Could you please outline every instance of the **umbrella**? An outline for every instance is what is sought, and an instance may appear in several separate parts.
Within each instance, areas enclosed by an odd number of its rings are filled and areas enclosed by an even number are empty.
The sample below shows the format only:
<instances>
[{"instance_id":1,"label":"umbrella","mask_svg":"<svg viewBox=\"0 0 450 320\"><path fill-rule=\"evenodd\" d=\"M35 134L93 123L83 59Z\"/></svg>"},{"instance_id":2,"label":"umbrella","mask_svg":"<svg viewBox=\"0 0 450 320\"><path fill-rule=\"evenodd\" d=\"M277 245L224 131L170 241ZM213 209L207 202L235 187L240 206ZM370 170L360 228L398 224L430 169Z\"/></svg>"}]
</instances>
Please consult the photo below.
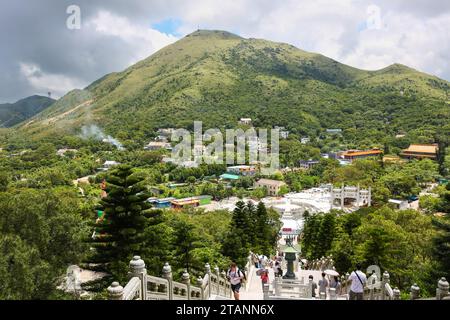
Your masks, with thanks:
<instances>
[{"instance_id":1,"label":"umbrella","mask_svg":"<svg viewBox=\"0 0 450 320\"><path fill-rule=\"evenodd\" d=\"M332 276L339 276L339 273L337 271L329 269L328 269L323 272L326 274Z\"/></svg>"}]
</instances>

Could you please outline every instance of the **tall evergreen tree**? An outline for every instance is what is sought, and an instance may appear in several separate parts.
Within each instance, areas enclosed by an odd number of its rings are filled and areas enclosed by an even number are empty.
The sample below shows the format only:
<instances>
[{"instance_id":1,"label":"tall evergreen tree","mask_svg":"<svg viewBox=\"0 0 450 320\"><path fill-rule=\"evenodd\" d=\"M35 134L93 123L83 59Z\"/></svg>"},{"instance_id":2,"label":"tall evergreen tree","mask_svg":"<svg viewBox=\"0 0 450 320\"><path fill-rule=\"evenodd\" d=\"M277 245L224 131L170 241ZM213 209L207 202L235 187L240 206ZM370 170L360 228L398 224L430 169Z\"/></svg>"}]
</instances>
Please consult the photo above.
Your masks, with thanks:
<instances>
[{"instance_id":1,"label":"tall evergreen tree","mask_svg":"<svg viewBox=\"0 0 450 320\"><path fill-rule=\"evenodd\" d=\"M257 237L256 245L259 251L256 251L262 253L268 256L270 256L274 249L276 238L276 236L274 240L274 235L272 231L271 225L269 223L269 218L267 210L264 203L260 202L257 207L256 214L255 229Z\"/></svg>"},{"instance_id":2,"label":"tall evergreen tree","mask_svg":"<svg viewBox=\"0 0 450 320\"><path fill-rule=\"evenodd\" d=\"M149 204L145 201L149 197L142 182L144 178L138 175L133 174L132 167L127 165L121 165L111 172L106 179L106 190L107 196L100 201L101 208L104 212L104 217L102 221L96 225L96 236L93 242L95 253L90 262L100 263L103 266L104 270L110 273L115 279L124 281L127 272L128 264L133 255L141 254L141 250L145 243L144 234L146 227L153 223L159 223L158 219L152 221L152 215Z\"/></svg>"},{"instance_id":3,"label":"tall evergreen tree","mask_svg":"<svg viewBox=\"0 0 450 320\"><path fill-rule=\"evenodd\" d=\"M434 218L432 221L433 224L438 231L438 234L434 237L433 242L433 255L436 260L438 266L438 270L436 270L436 274L440 273L438 276L446 275L445 276L448 280L450 277L450 218Z\"/></svg>"},{"instance_id":4,"label":"tall evergreen tree","mask_svg":"<svg viewBox=\"0 0 450 320\"><path fill-rule=\"evenodd\" d=\"M244 202L240 201L236 203L236 207L233 212L232 219L230 224L230 228L227 234L222 247L223 254L240 265L240 266L244 266L246 263L246 259L249 253L250 249L248 230L249 229L248 208Z\"/></svg>"},{"instance_id":5,"label":"tall evergreen tree","mask_svg":"<svg viewBox=\"0 0 450 320\"><path fill-rule=\"evenodd\" d=\"M198 241L196 234L193 233L194 226L182 220L181 220L176 223L175 228L173 246L174 244L174 251L177 259L180 263L179 267L185 269L189 272L192 263L191 262L192 258L191 253L197 246L196 242Z\"/></svg>"}]
</instances>

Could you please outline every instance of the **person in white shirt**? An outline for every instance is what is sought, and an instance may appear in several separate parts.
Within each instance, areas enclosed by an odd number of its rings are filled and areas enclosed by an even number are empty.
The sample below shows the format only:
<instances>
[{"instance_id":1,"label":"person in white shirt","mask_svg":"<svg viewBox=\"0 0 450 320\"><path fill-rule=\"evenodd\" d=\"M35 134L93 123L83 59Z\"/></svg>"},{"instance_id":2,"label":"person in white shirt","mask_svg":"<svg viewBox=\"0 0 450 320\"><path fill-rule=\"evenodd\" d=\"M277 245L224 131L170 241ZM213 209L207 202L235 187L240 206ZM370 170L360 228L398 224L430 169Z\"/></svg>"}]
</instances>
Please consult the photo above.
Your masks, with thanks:
<instances>
[{"instance_id":1,"label":"person in white shirt","mask_svg":"<svg viewBox=\"0 0 450 320\"><path fill-rule=\"evenodd\" d=\"M239 292L241 287L242 281L245 277L243 272L237 267L236 263L233 262L230 267L230 268L227 273L227 277L230 282L232 291L233 291L234 296L235 300L239 300Z\"/></svg>"},{"instance_id":2,"label":"person in white shirt","mask_svg":"<svg viewBox=\"0 0 450 320\"><path fill-rule=\"evenodd\" d=\"M347 281L351 281L351 285L349 295L349 300L363 300L364 288L367 282L367 278L365 274L360 270L362 266L358 265L356 265L356 271L353 271L350 275Z\"/></svg>"}]
</instances>

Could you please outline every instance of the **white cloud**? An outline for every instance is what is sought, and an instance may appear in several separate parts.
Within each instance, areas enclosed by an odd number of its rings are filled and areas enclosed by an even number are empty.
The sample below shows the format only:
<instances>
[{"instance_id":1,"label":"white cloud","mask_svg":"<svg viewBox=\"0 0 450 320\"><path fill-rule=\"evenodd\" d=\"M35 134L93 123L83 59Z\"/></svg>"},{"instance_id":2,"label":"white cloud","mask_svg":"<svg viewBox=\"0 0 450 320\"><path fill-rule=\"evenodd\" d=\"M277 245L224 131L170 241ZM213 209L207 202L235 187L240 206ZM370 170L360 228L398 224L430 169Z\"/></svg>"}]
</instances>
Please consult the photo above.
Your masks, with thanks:
<instances>
[{"instance_id":1,"label":"white cloud","mask_svg":"<svg viewBox=\"0 0 450 320\"><path fill-rule=\"evenodd\" d=\"M130 65L149 56L158 50L178 40L175 36L162 33L156 30L139 25L131 23L129 19L106 11L100 11L92 20L88 21L86 27L91 28L96 32L108 36L117 37L124 41L128 46L129 44L130 59L127 63Z\"/></svg>"},{"instance_id":2,"label":"white cloud","mask_svg":"<svg viewBox=\"0 0 450 320\"><path fill-rule=\"evenodd\" d=\"M81 10L82 30L69 30L65 27L66 5L61 1L42 0L38 3L16 0L0 11L0 36L8 45L0 49L0 100L11 101L41 91L63 91L86 85L110 72L122 70L136 62L147 57L163 47L177 40L175 36L150 28L152 24L171 19L182 22L176 33L186 35L199 27L203 29L220 29L237 33L243 36L289 43L308 51L320 53L346 64L365 69L379 69L396 62L404 64L425 72L450 80L450 4L447 0L424 1L420 0L314 0L237 0L227 1L205 0L188 1L176 0L135 0L127 2L120 0L77 0ZM368 10L373 3L380 7L381 29L367 28ZM21 27L12 29L7 26L18 22Z\"/></svg>"},{"instance_id":3,"label":"white cloud","mask_svg":"<svg viewBox=\"0 0 450 320\"><path fill-rule=\"evenodd\" d=\"M21 74L28 81L29 85L33 88L34 92L39 93L46 96L47 92L51 92L53 98L58 98L60 97L69 91L78 88L83 88L86 84L84 81L71 77L61 74L51 74L43 72L39 66L33 63L29 63L21 62L19 65Z\"/></svg>"}]
</instances>

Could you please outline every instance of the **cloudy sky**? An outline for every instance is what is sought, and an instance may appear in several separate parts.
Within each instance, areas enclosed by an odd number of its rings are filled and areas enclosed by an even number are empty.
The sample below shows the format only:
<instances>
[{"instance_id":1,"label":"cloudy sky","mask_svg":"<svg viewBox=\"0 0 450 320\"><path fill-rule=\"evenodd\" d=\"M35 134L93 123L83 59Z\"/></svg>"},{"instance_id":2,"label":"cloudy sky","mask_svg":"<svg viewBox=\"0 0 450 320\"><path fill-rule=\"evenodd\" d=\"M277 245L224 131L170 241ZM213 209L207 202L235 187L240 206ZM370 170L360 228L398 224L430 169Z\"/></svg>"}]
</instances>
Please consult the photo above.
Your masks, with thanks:
<instances>
[{"instance_id":1,"label":"cloudy sky","mask_svg":"<svg viewBox=\"0 0 450 320\"><path fill-rule=\"evenodd\" d=\"M104 75L114 71L120 71L198 28L227 30L245 37L261 38L289 43L308 51L317 52L352 66L370 70L379 69L394 63L401 63L450 81L450 1L446 0L287 0L114 0L0 0L0 102L11 102L30 95L51 92L53 97L58 97L75 88L82 88ZM72 4L80 8L79 16L72 9Z\"/></svg>"}]
</instances>

